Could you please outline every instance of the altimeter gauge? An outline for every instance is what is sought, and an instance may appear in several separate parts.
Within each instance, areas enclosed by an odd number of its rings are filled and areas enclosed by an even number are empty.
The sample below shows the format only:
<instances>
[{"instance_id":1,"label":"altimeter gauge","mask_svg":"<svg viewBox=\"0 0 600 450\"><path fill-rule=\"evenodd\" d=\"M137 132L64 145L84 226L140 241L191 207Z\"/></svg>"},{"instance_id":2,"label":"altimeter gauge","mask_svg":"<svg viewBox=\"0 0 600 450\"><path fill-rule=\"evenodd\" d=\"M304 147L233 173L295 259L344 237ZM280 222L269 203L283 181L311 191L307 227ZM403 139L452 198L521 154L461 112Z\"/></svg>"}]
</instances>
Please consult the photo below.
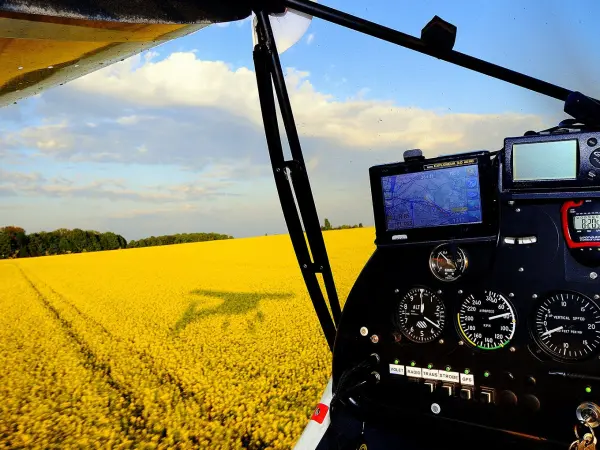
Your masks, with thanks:
<instances>
[{"instance_id":1,"label":"altimeter gauge","mask_svg":"<svg viewBox=\"0 0 600 450\"><path fill-rule=\"evenodd\" d=\"M405 336L413 342L422 343L427 343L433 341L441 335L445 324L445 308L441 298L429 289L420 287L410 289L399 303L397 313L397 319L400 329Z\"/></svg>"}]
</instances>

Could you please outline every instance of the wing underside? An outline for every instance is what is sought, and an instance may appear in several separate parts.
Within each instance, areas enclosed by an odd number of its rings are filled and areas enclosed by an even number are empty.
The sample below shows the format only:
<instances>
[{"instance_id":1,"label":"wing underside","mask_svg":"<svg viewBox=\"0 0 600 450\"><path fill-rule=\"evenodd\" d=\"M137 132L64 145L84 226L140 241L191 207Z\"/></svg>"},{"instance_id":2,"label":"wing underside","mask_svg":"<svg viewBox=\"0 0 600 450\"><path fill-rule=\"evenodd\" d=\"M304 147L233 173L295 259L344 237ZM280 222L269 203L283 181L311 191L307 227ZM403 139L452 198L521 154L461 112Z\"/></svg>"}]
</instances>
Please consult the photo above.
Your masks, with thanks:
<instances>
[{"instance_id":1,"label":"wing underside","mask_svg":"<svg viewBox=\"0 0 600 450\"><path fill-rule=\"evenodd\" d=\"M197 31L213 23L228 22L248 17L251 11L247 2L239 0L229 1L212 0L180 1L141 0L124 2L112 0L86 0L75 2L64 0L29 0L25 1L0 2L0 97L0 107L36 94L46 89L69 81L160 44Z\"/></svg>"}]
</instances>

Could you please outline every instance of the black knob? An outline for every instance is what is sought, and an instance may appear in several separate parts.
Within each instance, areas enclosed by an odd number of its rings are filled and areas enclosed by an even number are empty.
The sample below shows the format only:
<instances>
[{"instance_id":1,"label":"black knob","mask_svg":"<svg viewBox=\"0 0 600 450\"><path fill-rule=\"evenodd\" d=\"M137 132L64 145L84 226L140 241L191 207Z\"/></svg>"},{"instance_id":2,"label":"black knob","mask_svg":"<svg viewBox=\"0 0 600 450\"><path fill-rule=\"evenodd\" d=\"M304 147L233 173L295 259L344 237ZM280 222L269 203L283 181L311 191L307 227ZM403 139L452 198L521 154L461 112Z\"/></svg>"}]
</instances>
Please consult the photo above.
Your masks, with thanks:
<instances>
[{"instance_id":1,"label":"black knob","mask_svg":"<svg viewBox=\"0 0 600 450\"><path fill-rule=\"evenodd\" d=\"M509 390L502 390L498 395L498 404L504 406L516 406L517 404L517 397L514 392L513 392Z\"/></svg>"},{"instance_id":2,"label":"black knob","mask_svg":"<svg viewBox=\"0 0 600 450\"><path fill-rule=\"evenodd\" d=\"M596 146L598 142L596 138L592 137L593 138L589 138L587 142L588 146L592 147Z\"/></svg>"},{"instance_id":3,"label":"black knob","mask_svg":"<svg viewBox=\"0 0 600 450\"><path fill-rule=\"evenodd\" d=\"M540 408L540 403L539 399L535 396L530 394L528 394L521 397L521 404L526 408L534 412L538 411Z\"/></svg>"},{"instance_id":4,"label":"black knob","mask_svg":"<svg viewBox=\"0 0 600 450\"><path fill-rule=\"evenodd\" d=\"M529 386L535 386L536 384L536 379L532 376L528 376L526 380L526 384Z\"/></svg>"},{"instance_id":5,"label":"black knob","mask_svg":"<svg viewBox=\"0 0 600 450\"><path fill-rule=\"evenodd\" d=\"M405 161L410 161L423 160L425 159L421 150L419 149L411 149L413 150L408 150L404 151L403 156Z\"/></svg>"}]
</instances>

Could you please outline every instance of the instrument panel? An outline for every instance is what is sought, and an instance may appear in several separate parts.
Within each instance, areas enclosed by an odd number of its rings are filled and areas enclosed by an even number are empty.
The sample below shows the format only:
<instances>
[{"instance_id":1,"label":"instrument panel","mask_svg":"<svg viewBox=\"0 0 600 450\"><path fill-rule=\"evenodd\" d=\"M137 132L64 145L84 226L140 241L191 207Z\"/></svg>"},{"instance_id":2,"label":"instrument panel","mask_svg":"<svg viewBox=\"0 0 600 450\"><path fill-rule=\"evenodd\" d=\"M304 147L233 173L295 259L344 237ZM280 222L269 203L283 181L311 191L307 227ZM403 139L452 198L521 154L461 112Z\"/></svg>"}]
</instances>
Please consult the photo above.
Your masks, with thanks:
<instances>
[{"instance_id":1,"label":"instrument panel","mask_svg":"<svg viewBox=\"0 0 600 450\"><path fill-rule=\"evenodd\" d=\"M600 390L600 309L598 299L600 286L591 279L581 283L566 282L564 273L566 252L558 247L551 260L539 259L535 244L516 247L497 245L496 241L483 241L458 246L470 261L469 268L454 282L439 280L430 270L430 257L437 245L419 245L403 249L403 259L397 258L396 249L378 249L365 268L352 291L343 316L334 351L334 378L373 352L380 357L379 372L382 380L362 397L365 406L371 404L375 410L395 417L410 430L419 416L447 419L535 436L564 444L573 437L576 409L584 401L597 401ZM553 236L538 235L540 242L552 241ZM407 419L400 421L403 412Z\"/></svg>"},{"instance_id":2,"label":"instrument panel","mask_svg":"<svg viewBox=\"0 0 600 450\"><path fill-rule=\"evenodd\" d=\"M600 250L597 242L600 235L600 201L589 192L538 196L534 173L520 162L520 173L531 177L524 185L528 194L514 192L519 183L513 183L509 194L504 193L494 174L507 172L488 153L480 152L452 158L424 159L371 168L371 183L383 190L373 193L376 215L377 249L358 278L345 304L332 359L334 385L344 373L370 355L377 354L379 382L352 397L356 408L384 421L392 417L399 434L412 432L426 419L434 423L448 421L456 426L479 427L567 446L573 439L573 426L578 423L576 412L579 405L600 402ZM557 184L555 180L540 184L545 190ZM435 224L428 235L424 224Z\"/></svg>"}]
</instances>

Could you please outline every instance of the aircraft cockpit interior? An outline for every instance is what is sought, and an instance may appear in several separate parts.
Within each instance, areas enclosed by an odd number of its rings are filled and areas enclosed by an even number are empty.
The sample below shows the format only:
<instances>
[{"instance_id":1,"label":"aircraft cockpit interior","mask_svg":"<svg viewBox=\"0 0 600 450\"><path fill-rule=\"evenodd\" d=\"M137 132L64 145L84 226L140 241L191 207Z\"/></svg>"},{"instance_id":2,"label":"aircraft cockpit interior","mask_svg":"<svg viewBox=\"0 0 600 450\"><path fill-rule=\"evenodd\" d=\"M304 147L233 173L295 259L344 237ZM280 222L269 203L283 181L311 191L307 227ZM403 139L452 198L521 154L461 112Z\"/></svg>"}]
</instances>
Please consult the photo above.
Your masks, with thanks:
<instances>
[{"instance_id":1,"label":"aircraft cockpit interior","mask_svg":"<svg viewBox=\"0 0 600 450\"><path fill-rule=\"evenodd\" d=\"M426 159L418 149L404 152L404 161L369 168L375 224L377 248L357 280L344 307L333 353L332 431L353 423L354 439L367 438L370 424L382 428L369 448L421 448L463 444L468 449L478 442L486 448L512 445L568 447L577 434L592 433L599 420L600 361L600 133L575 130L564 126L545 132L530 132L523 136L505 138L501 151L483 151Z\"/></svg>"}]
</instances>

